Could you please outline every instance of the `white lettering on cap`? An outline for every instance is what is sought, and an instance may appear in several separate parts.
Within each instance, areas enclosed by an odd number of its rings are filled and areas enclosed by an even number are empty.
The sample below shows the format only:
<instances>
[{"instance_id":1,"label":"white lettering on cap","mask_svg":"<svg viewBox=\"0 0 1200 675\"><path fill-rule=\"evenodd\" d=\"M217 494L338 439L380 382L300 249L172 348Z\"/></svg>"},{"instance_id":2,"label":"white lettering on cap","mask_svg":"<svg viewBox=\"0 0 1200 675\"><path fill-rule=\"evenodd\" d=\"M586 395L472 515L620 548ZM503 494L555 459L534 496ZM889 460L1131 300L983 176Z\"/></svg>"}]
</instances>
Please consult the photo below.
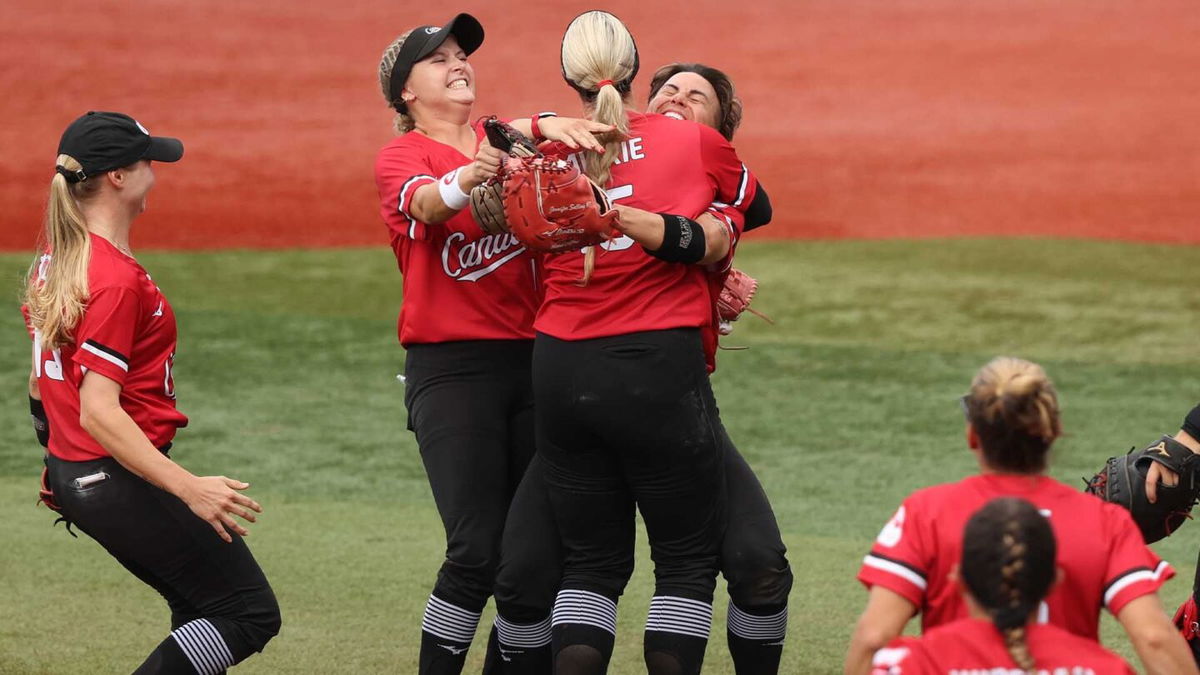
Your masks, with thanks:
<instances>
[{"instance_id":1,"label":"white lettering on cap","mask_svg":"<svg viewBox=\"0 0 1200 675\"><path fill-rule=\"evenodd\" d=\"M442 27L428 27L424 29L424 33L431 35L436 33L440 31Z\"/></svg>"},{"instance_id":2,"label":"white lettering on cap","mask_svg":"<svg viewBox=\"0 0 1200 675\"><path fill-rule=\"evenodd\" d=\"M134 120L136 125L144 134L149 135L151 134L148 131L141 123L136 120Z\"/></svg>"}]
</instances>

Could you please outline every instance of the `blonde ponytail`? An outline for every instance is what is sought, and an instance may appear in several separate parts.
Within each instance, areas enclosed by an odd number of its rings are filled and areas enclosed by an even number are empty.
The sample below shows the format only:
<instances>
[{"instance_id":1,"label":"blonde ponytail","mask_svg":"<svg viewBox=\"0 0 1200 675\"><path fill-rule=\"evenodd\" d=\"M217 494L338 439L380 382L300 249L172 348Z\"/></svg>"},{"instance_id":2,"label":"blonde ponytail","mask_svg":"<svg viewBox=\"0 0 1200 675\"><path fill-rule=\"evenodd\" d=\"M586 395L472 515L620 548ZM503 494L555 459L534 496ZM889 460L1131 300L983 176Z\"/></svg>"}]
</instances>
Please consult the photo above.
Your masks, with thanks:
<instances>
[{"instance_id":1,"label":"blonde ponytail","mask_svg":"<svg viewBox=\"0 0 1200 675\"><path fill-rule=\"evenodd\" d=\"M611 176L612 165L620 153L620 144L627 136L629 125L625 109L625 98L629 93L632 80L638 69L638 56L635 42L625 25L615 16L607 12L595 10L578 15L568 26L563 38L561 53L562 72L568 83L577 90L589 107L591 120L613 126L614 130L596 137L606 148L603 154L585 151L581 155L583 172L600 186L606 186ZM584 269L582 278L577 283L582 286L588 284L595 265L595 247L587 247L584 252Z\"/></svg>"},{"instance_id":2,"label":"blonde ponytail","mask_svg":"<svg viewBox=\"0 0 1200 675\"><path fill-rule=\"evenodd\" d=\"M574 86L591 106L591 120L612 125L616 130L597 137L605 146L604 154L583 152L583 169L588 176L602 186L609 181L612 165L619 154L620 144L625 138L629 129L624 98L628 94L631 81L637 71L638 57L633 37L623 23L611 13L596 10L581 14L570 23L563 38L561 54L562 71L568 82Z\"/></svg>"},{"instance_id":3,"label":"blonde ponytail","mask_svg":"<svg viewBox=\"0 0 1200 675\"><path fill-rule=\"evenodd\" d=\"M83 313L88 299L88 266L91 250L90 236L77 202L89 198L99 187L99 182L90 179L70 185L63 175L56 173L52 179L43 236L49 255L39 253L32 262L26 284L25 302L31 326L40 337L42 349L54 349L71 342L74 329ZM71 172L83 170L78 161L67 155L59 155L56 164Z\"/></svg>"}]
</instances>

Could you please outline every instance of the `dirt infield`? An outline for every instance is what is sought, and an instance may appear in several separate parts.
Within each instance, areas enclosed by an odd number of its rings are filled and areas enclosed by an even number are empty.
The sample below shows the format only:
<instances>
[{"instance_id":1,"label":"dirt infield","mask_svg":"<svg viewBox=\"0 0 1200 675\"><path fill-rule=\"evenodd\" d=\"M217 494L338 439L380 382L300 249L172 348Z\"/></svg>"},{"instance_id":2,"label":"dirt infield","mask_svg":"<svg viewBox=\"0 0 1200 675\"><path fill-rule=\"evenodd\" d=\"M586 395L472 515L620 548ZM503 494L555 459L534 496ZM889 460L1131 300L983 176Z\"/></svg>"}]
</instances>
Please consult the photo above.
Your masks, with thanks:
<instances>
[{"instance_id":1,"label":"dirt infield","mask_svg":"<svg viewBox=\"0 0 1200 675\"><path fill-rule=\"evenodd\" d=\"M700 60L728 70L738 85L748 112L736 145L773 195L777 217L762 237L865 237L1035 234L1200 243L1200 13L1189 0L1147 3L1023 0L993 0L674 2L621 0L605 4L629 23L641 48L643 74L635 91L642 102L652 68L673 60ZM475 112L519 116L541 110L577 111L577 103L558 75L557 52L562 29L576 12L594 5L540 0L514 4L467 2L455 7L368 0L346 3L287 1L94 0L53 3L8 0L0 27L0 88L6 95L0 141L5 160L0 168L0 250L29 250L36 236L58 135L69 119L90 108L131 112L156 133L180 136L188 149L182 164L161 167L152 207L134 237L140 247L252 247L381 244L386 240L377 212L372 166L375 151L390 137L390 119L374 78L380 52L395 34L418 23L442 23L460 8L481 18L489 37L474 59L480 96Z\"/></svg>"}]
</instances>

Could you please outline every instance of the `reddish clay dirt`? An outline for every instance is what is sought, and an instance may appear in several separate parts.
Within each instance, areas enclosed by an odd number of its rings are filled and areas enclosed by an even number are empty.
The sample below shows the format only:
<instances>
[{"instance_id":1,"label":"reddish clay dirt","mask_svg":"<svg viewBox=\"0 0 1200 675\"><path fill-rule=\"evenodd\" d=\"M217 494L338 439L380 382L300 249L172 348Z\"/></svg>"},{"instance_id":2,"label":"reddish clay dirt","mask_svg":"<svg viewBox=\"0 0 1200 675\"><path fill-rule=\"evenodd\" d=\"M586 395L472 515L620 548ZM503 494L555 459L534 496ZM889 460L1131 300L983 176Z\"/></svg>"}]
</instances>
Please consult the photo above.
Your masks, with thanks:
<instances>
[{"instance_id":1,"label":"reddish clay dirt","mask_svg":"<svg viewBox=\"0 0 1200 675\"><path fill-rule=\"evenodd\" d=\"M629 23L641 47L640 102L653 67L674 60L699 60L725 69L735 78L747 109L738 150L770 190L778 215L763 237L893 237L1043 235L1200 243L1200 14L1191 0L1133 3L1086 0L875 0L701 2L616 0L605 4ZM156 133L180 136L188 149L183 163L160 167L150 212L138 223L135 241L141 248L381 245L387 240L377 212L372 166L375 151L390 137L390 117L375 83L378 56L393 36L417 23L443 23L459 8L477 15L489 33L474 59L480 96L474 112L519 116L540 110L575 111L577 102L558 76L557 53L562 29L585 4L539 1L505 4L472 0L455 7L369 0L341 3L297 1L71 0L55 3L8 0L0 24L0 90L5 92L0 173L1 250L29 250L36 239L58 136L71 119L90 108L129 111Z\"/></svg>"}]
</instances>

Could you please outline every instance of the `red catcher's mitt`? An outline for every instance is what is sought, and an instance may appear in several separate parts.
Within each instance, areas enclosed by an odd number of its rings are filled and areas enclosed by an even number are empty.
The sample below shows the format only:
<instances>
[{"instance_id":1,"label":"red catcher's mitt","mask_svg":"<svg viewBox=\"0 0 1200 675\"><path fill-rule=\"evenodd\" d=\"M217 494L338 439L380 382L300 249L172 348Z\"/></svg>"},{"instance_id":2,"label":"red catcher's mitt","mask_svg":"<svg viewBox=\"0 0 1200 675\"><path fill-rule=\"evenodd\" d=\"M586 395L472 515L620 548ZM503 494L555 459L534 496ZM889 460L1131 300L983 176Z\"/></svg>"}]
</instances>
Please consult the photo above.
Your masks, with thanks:
<instances>
[{"instance_id":1,"label":"red catcher's mitt","mask_svg":"<svg viewBox=\"0 0 1200 675\"><path fill-rule=\"evenodd\" d=\"M736 321L744 311L748 311L768 322L774 324L770 318L750 307L752 301L758 286L758 281L738 269L734 268L729 271L719 295L716 304L721 324L720 331L723 336L732 333L732 322Z\"/></svg>"},{"instance_id":2,"label":"red catcher's mitt","mask_svg":"<svg viewBox=\"0 0 1200 675\"><path fill-rule=\"evenodd\" d=\"M597 186L573 164L564 160L540 156L509 159L497 177L503 184L504 211L511 233L529 249L540 252L558 253L578 250L620 235L614 228L617 222L617 213L612 207L604 190Z\"/></svg>"}]
</instances>

